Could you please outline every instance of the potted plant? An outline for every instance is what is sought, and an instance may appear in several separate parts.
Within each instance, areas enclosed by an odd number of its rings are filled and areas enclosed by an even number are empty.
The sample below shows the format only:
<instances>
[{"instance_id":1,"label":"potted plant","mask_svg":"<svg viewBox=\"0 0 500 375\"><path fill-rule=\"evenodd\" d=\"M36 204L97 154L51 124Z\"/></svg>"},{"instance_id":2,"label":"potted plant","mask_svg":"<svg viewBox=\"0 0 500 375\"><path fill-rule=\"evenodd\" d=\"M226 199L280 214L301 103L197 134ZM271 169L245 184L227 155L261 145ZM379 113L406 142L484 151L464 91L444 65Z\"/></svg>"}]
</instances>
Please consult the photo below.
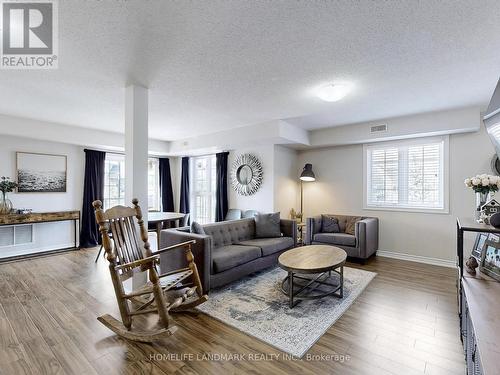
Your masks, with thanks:
<instances>
[{"instance_id":1,"label":"potted plant","mask_svg":"<svg viewBox=\"0 0 500 375\"><path fill-rule=\"evenodd\" d=\"M500 186L500 177L498 176L483 174L469 178L465 179L464 184L468 187L474 190L476 194L476 204L475 219L479 221L482 206L491 199L491 195L498 191Z\"/></svg>"},{"instance_id":2,"label":"potted plant","mask_svg":"<svg viewBox=\"0 0 500 375\"><path fill-rule=\"evenodd\" d=\"M0 179L0 192L2 193L0 197L0 214L6 214L10 213L13 207L12 203L7 197L7 193L11 192L19 185L15 182L11 181L9 177L2 176Z\"/></svg>"}]
</instances>

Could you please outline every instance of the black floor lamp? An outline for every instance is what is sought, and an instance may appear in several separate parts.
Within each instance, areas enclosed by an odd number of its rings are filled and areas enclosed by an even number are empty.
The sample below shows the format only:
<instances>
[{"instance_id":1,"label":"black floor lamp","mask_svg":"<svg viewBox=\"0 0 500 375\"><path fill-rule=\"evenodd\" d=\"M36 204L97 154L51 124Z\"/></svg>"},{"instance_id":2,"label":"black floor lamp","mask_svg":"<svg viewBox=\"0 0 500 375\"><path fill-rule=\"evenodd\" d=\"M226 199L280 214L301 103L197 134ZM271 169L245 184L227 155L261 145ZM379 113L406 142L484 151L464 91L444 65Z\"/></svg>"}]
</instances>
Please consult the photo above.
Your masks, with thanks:
<instances>
[{"instance_id":1,"label":"black floor lamp","mask_svg":"<svg viewBox=\"0 0 500 375\"><path fill-rule=\"evenodd\" d=\"M301 220L303 220L303 182L312 182L316 180L315 175L312 169L312 164L307 163L304 167L302 172L300 176L301 193L300 198L300 208Z\"/></svg>"}]
</instances>

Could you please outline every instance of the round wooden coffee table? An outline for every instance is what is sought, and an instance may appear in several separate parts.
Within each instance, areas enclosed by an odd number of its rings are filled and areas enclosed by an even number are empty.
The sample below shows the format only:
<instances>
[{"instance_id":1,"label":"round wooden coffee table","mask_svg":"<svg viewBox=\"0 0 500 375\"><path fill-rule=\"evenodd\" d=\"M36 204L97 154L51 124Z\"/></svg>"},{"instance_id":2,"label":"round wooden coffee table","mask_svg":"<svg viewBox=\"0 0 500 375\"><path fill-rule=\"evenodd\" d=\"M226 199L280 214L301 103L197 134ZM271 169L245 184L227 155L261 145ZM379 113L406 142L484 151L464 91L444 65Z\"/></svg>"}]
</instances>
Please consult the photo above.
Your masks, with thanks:
<instances>
[{"instance_id":1,"label":"round wooden coffee table","mask_svg":"<svg viewBox=\"0 0 500 375\"><path fill-rule=\"evenodd\" d=\"M288 274L282 283L282 290L289 298L289 305L292 309L298 301L304 299L316 299L331 295L343 298L343 267L346 261L347 255L345 251L337 247L325 245L310 245L289 250L281 254L278 259L278 263L281 268L288 272ZM329 282L332 277L332 273L339 276L339 282L335 284ZM319 291L320 287L324 290ZM305 275L313 275L308 277Z\"/></svg>"}]
</instances>

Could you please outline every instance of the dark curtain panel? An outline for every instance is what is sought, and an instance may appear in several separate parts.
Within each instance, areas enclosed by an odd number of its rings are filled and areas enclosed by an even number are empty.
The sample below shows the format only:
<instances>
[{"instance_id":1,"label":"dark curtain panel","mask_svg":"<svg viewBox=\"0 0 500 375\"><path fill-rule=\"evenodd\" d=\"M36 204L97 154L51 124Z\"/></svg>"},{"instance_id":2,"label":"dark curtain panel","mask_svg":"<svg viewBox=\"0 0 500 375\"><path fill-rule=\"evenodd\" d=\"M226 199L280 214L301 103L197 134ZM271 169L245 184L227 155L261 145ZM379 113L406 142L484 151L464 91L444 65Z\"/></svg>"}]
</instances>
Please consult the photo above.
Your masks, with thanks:
<instances>
[{"instance_id":1,"label":"dark curtain panel","mask_svg":"<svg viewBox=\"0 0 500 375\"><path fill-rule=\"evenodd\" d=\"M91 203L96 200L103 200L104 196L105 152L91 150L85 149L85 169L84 182L83 203L81 219L80 247L85 248L94 247L101 243L101 239L95 219L94 209Z\"/></svg>"},{"instance_id":2,"label":"dark curtain panel","mask_svg":"<svg viewBox=\"0 0 500 375\"><path fill-rule=\"evenodd\" d=\"M229 152L216 153L216 222L223 221L225 218L228 211L228 193L227 189L228 163L228 158Z\"/></svg>"},{"instance_id":3,"label":"dark curtain panel","mask_svg":"<svg viewBox=\"0 0 500 375\"><path fill-rule=\"evenodd\" d=\"M180 200L180 204L179 208L181 213L190 213L190 203L189 198L190 200L189 185L189 157L183 157L182 160L181 179Z\"/></svg>"},{"instance_id":4,"label":"dark curtain panel","mask_svg":"<svg viewBox=\"0 0 500 375\"><path fill-rule=\"evenodd\" d=\"M174 202L172 186L170 164L168 158L159 158L159 169L160 187L162 206L162 210L165 212L174 212Z\"/></svg>"}]
</instances>

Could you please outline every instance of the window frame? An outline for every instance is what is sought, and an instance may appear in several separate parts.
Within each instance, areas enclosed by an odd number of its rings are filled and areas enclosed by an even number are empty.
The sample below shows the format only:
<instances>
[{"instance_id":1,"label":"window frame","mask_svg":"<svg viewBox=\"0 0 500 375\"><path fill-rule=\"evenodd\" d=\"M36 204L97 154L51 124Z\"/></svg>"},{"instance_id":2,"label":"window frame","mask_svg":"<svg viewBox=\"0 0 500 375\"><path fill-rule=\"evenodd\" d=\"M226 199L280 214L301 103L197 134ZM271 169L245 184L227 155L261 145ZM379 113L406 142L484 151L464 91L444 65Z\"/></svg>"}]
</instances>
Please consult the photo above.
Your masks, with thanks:
<instances>
[{"instance_id":1,"label":"window frame","mask_svg":"<svg viewBox=\"0 0 500 375\"><path fill-rule=\"evenodd\" d=\"M150 184L149 177L149 167L148 170L148 212L158 212L162 211L161 192L160 186L159 165L159 158L150 156L148 158L148 164L152 162L154 165L154 182L155 182L154 186L155 192L154 203L154 207L149 207L149 182Z\"/></svg>"},{"instance_id":2,"label":"window frame","mask_svg":"<svg viewBox=\"0 0 500 375\"><path fill-rule=\"evenodd\" d=\"M189 158L189 176L190 202L191 222L196 221L202 224L211 223L215 222L216 218L215 216L216 194L216 155L201 155L199 156L194 156ZM208 188L207 192L208 200L208 205L210 208L210 219L206 222L197 217L196 212L196 199L198 190L195 189L197 182L195 174L195 163L201 159L205 159L207 162L207 180Z\"/></svg>"},{"instance_id":3,"label":"window frame","mask_svg":"<svg viewBox=\"0 0 500 375\"><path fill-rule=\"evenodd\" d=\"M449 135L440 136L415 138L394 141L388 141L365 144L363 144L363 210L388 211L411 212L423 213L449 214ZM398 148L402 147L415 146L433 143L442 143L443 144L442 163L440 166L442 175L442 183L443 207L436 208L428 207L418 207L407 205L399 205L381 204L379 205L369 204L368 198L369 192L369 181L368 151L373 149L394 147ZM398 173L398 178L402 177Z\"/></svg>"},{"instance_id":4,"label":"window frame","mask_svg":"<svg viewBox=\"0 0 500 375\"><path fill-rule=\"evenodd\" d=\"M123 180L124 187L126 179L125 170L125 155L121 153L113 152L106 152L105 162L104 181L104 197L103 204L105 209L109 209L115 205L108 206L109 200L120 200L117 204L127 206L127 202L125 202L125 190L123 196L124 197L111 198L106 195L107 186L112 186L108 184L108 174L107 163L110 161L119 162L123 167L123 177L120 176L120 180ZM161 211L161 190L159 186L159 158L155 156L148 156L148 164L153 161L155 166L155 180L156 184L155 191L155 203L156 207L149 207L149 164L148 167L148 195L147 212L156 212Z\"/></svg>"},{"instance_id":5,"label":"window frame","mask_svg":"<svg viewBox=\"0 0 500 375\"><path fill-rule=\"evenodd\" d=\"M125 162L123 154L113 153L107 152L105 158L104 182L104 186L103 195L104 195L103 204L104 209L108 209L116 205L114 204L108 207L110 200L118 201L117 205L126 205L125 198L125 191L122 197L111 197L110 195L106 195L107 189L108 186L112 186L108 183L109 177L108 170L107 166L111 161L119 163L123 168L123 178L121 172L120 173L119 182L123 181L124 186L125 184ZM118 191L120 191L120 186L118 186Z\"/></svg>"}]
</instances>

